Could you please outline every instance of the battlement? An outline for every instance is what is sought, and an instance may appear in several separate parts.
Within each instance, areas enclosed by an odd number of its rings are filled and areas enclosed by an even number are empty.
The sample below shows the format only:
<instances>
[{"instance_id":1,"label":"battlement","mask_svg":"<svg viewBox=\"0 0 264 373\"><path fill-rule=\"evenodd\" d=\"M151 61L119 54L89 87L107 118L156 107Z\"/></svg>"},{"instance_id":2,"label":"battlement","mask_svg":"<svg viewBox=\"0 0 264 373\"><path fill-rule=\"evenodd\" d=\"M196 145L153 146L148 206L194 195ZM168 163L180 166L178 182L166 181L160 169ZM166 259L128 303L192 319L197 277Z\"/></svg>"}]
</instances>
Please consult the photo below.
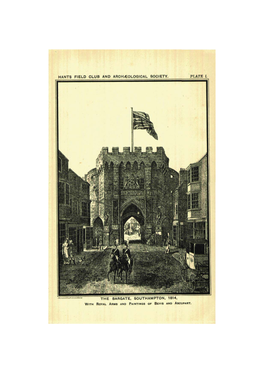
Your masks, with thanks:
<instances>
[{"instance_id":1,"label":"battlement","mask_svg":"<svg viewBox=\"0 0 264 373\"><path fill-rule=\"evenodd\" d=\"M150 167L154 160L160 168L163 164L163 169L167 168L169 164L169 160L166 155L163 147L157 147L155 152L152 147L148 146L145 151L140 147L134 147L133 153L131 150L131 147L123 147L123 151L120 151L119 147L112 147L112 153L108 147L103 147L100 152L96 160L96 168L100 174L102 169L104 169L105 165L113 163L113 167L118 167L122 161L124 163L137 161L138 162L143 162L145 166Z\"/></svg>"},{"instance_id":2,"label":"battlement","mask_svg":"<svg viewBox=\"0 0 264 373\"><path fill-rule=\"evenodd\" d=\"M142 151L142 147L134 147L133 153L130 147L123 147L123 151L121 151L120 152L119 147L112 147L112 152L109 152L109 148L107 147L102 147L100 154L106 154L111 155L111 154L115 155L130 154L164 154L165 156L165 152L163 147L157 147L155 152L152 147L146 147L146 152Z\"/></svg>"}]
</instances>

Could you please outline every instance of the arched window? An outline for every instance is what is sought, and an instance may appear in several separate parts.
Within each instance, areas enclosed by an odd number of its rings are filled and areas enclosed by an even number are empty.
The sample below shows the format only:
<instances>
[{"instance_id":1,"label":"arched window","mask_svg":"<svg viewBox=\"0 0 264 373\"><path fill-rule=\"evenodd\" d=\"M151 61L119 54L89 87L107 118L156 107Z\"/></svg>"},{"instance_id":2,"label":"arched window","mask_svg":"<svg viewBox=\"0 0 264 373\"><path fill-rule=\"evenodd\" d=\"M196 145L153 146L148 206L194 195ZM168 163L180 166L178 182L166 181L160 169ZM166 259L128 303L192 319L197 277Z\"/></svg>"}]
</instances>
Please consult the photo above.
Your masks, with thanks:
<instances>
[{"instance_id":1,"label":"arched window","mask_svg":"<svg viewBox=\"0 0 264 373\"><path fill-rule=\"evenodd\" d=\"M152 168L152 170L157 170L157 165L155 161L153 161L151 166Z\"/></svg>"},{"instance_id":2,"label":"arched window","mask_svg":"<svg viewBox=\"0 0 264 373\"><path fill-rule=\"evenodd\" d=\"M123 174L124 168L124 164L122 161L119 166L119 175L120 185L120 189L123 189L124 187L124 172Z\"/></svg>"},{"instance_id":3,"label":"arched window","mask_svg":"<svg viewBox=\"0 0 264 373\"><path fill-rule=\"evenodd\" d=\"M133 165L133 170L136 170L134 171L138 170L138 163L135 161Z\"/></svg>"},{"instance_id":4,"label":"arched window","mask_svg":"<svg viewBox=\"0 0 264 373\"><path fill-rule=\"evenodd\" d=\"M123 161L122 161L119 166L120 169L122 170L124 168L124 164Z\"/></svg>"}]
</instances>

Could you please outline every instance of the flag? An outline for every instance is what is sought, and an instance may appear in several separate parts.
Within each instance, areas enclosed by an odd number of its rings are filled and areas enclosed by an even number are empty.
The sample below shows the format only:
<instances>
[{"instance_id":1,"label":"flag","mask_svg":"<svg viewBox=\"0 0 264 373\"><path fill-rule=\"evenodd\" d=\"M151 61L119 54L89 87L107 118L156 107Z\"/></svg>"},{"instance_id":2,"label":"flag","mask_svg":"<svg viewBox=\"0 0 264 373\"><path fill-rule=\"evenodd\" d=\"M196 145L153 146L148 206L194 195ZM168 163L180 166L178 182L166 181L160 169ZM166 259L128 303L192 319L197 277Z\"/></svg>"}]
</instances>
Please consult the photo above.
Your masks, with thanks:
<instances>
[{"instance_id":1,"label":"flag","mask_svg":"<svg viewBox=\"0 0 264 373\"><path fill-rule=\"evenodd\" d=\"M156 132L155 131L153 123L150 120L150 119L149 115L143 112L135 111L133 111L133 128L134 130L141 129L146 129L148 133L152 136L157 140L158 140L158 136Z\"/></svg>"},{"instance_id":2,"label":"flag","mask_svg":"<svg viewBox=\"0 0 264 373\"><path fill-rule=\"evenodd\" d=\"M189 268L194 269L195 269L194 260L194 253L191 252L189 253L186 252L186 262Z\"/></svg>"}]
</instances>

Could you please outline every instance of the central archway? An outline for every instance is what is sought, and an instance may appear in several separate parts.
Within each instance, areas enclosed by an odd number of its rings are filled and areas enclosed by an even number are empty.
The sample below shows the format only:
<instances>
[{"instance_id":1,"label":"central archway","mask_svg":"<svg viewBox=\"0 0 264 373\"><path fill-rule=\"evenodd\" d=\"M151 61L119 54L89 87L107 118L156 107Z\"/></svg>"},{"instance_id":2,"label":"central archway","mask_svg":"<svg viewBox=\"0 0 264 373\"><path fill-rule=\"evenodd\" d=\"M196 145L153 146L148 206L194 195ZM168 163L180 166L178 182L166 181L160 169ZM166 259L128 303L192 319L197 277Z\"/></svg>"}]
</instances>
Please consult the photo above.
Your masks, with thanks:
<instances>
[{"instance_id":1,"label":"central archway","mask_svg":"<svg viewBox=\"0 0 264 373\"><path fill-rule=\"evenodd\" d=\"M122 244L124 241L124 231L125 223L131 218L133 218L139 223L140 227L140 232L141 240L137 240L137 242L144 242L145 237L144 230L145 232L144 221L144 217L140 209L133 203L130 204L130 205L126 207L124 211L121 214L121 227L120 225L121 230L120 235Z\"/></svg>"},{"instance_id":2,"label":"central archway","mask_svg":"<svg viewBox=\"0 0 264 373\"><path fill-rule=\"evenodd\" d=\"M103 223L100 217L97 217L94 222L93 225L93 245L95 246L102 245L103 243Z\"/></svg>"}]
</instances>

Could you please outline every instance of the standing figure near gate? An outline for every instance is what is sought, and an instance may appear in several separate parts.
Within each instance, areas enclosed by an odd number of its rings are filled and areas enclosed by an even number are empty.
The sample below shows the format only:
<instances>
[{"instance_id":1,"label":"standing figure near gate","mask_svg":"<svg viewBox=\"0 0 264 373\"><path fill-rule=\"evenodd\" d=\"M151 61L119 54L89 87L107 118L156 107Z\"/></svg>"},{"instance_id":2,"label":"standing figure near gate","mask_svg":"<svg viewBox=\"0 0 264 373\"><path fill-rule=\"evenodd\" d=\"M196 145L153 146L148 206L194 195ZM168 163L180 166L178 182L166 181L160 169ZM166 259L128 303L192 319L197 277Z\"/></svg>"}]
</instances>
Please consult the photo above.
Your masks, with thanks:
<instances>
[{"instance_id":1,"label":"standing figure near gate","mask_svg":"<svg viewBox=\"0 0 264 373\"><path fill-rule=\"evenodd\" d=\"M73 247L74 245L72 240L70 240L69 243L69 247L68 252L70 259L73 257Z\"/></svg>"},{"instance_id":2,"label":"standing figure near gate","mask_svg":"<svg viewBox=\"0 0 264 373\"><path fill-rule=\"evenodd\" d=\"M63 264L67 264L68 262L68 250L69 248L68 239L67 237L62 246L62 248Z\"/></svg>"},{"instance_id":3,"label":"standing figure near gate","mask_svg":"<svg viewBox=\"0 0 264 373\"><path fill-rule=\"evenodd\" d=\"M165 249L165 253L170 253L170 239L169 234L168 232L168 236L166 240L165 241L166 248Z\"/></svg>"}]
</instances>

